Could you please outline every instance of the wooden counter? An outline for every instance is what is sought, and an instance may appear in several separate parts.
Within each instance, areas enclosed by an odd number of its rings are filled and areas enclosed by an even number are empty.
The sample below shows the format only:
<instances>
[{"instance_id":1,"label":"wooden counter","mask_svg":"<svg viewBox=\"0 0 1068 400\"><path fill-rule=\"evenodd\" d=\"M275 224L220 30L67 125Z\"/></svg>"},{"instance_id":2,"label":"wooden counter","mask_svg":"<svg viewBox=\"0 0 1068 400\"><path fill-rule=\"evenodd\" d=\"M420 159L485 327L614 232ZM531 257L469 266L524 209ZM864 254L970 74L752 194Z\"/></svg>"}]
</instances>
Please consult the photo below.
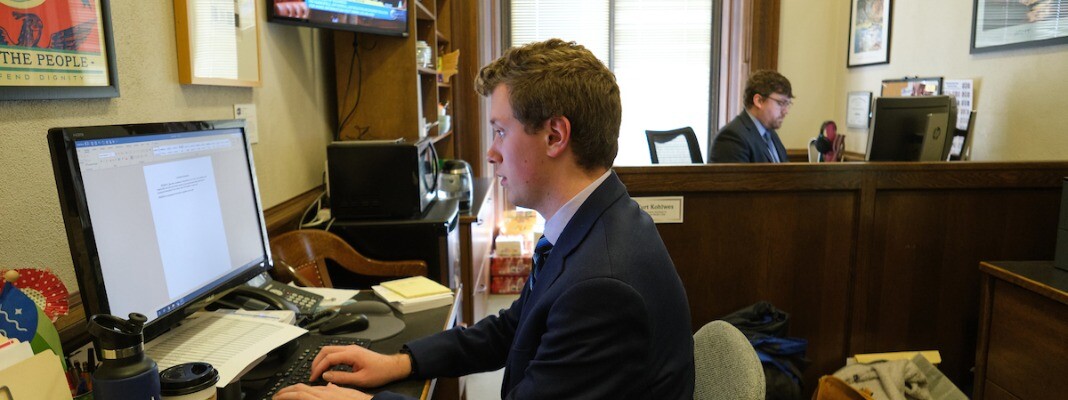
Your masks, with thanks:
<instances>
[{"instance_id":1,"label":"wooden counter","mask_svg":"<svg viewBox=\"0 0 1068 400\"><path fill-rule=\"evenodd\" d=\"M805 373L805 390L810 394L818 377L843 367L846 357L859 353L938 349L943 353L942 371L966 393L970 391L979 316L979 261L995 259L1053 259L1061 180L1068 175L1068 162L986 163L975 162L933 163L730 164L682 166L625 167L615 168L632 196L684 196L684 223L657 225L684 283L691 307L693 329L762 299L791 314L790 335L809 340L808 358L813 361Z\"/></svg>"}]
</instances>

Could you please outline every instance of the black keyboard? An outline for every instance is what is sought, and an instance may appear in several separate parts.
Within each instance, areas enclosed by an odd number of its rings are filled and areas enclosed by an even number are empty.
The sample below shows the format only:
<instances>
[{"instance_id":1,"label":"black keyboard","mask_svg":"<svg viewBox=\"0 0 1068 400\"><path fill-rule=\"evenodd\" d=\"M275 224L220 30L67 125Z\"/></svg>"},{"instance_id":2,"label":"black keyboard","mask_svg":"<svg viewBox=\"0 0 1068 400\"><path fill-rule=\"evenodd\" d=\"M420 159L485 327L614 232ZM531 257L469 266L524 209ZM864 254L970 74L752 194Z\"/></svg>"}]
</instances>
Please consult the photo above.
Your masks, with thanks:
<instances>
[{"instance_id":1,"label":"black keyboard","mask_svg":"<svg viewBox=\"0 0 1068 400\"><path fill-rule=\"evenodd\" d=\"M323 347L332 345L336 346L355 345L369 348L370 340L358 338L309 334L296 339L298 347L291 355L257 392L248 394L244 399L270 399L280 389L298 383L303 383L314 386L327 385L325 381L320 379L315 382L308 382L310 375L312 362ZM335 370L351 372L351 367L344 364L331 368Z\"/></svg>"}]
</instances>

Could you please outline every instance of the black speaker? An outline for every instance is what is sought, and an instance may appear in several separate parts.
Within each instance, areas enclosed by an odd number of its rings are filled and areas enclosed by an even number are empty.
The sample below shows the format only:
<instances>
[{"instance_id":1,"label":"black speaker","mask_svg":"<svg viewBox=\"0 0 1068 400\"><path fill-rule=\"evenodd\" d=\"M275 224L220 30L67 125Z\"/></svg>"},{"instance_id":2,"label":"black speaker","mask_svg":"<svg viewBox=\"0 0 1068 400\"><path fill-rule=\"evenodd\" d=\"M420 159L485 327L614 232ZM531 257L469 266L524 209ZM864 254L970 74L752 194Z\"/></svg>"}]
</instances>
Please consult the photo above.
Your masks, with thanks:
<instances>
[{"instance_id":1,"label":"black speaker","mask_svg":"<svg viewBox=\"0 0 1068 400\"><path fill-rule=\"evenodd\" d=\"M1060 212L1054 261L1055 266L1060 270L1068 271L1068 176L1063 180Z\"/></svg>"}]
</instances>

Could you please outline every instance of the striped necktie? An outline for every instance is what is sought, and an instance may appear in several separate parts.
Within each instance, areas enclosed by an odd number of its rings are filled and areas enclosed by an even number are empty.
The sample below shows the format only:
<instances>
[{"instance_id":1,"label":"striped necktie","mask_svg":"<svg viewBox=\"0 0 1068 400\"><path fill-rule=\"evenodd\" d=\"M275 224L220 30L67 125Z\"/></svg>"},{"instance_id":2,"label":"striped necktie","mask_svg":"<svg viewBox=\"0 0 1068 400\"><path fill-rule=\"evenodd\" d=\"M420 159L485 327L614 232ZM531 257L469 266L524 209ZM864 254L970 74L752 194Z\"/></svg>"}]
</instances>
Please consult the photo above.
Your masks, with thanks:
<instances>
[{"instance_id":1,"label":"striped necktie","mask_svg":"<svg viewBox=\"0 0 1068 400\"><path fill-rule=\"evenodd\" d=\"M553 246L544 235L542 235L536 245L532 259L532 270L529 280L529 289L532 291L539 272L541 268L544 264L547 257L551 251Z\"/></svg>"}]
</instances>

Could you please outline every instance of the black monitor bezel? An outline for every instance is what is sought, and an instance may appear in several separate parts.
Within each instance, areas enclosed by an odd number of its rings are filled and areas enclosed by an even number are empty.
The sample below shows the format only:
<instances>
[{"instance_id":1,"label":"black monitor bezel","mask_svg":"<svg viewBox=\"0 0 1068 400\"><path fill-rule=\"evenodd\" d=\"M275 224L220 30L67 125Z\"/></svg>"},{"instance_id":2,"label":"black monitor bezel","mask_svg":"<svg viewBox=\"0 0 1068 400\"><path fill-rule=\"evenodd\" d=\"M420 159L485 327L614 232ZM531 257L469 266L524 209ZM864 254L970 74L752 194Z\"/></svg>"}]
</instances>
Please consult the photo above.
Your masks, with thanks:
<instances>
[{"instance_id":1,"label":"black monitor bezel","mask_svg":"<svg viewBox=\"0 0 1068 400\"><path fill-rule=\"evenodd\" d=\"M277 15L274 6L275 0L263 0L266 5L267 17L268 22L296 26L312 27L317 28L378 35L405 38L410 37L411 22L414 3L410 1L406 13L406 18L404 22L405 27L404 31L399 31L377 28L364 25L357 25L338 23L324 23L312 21L308 19L303 19L281 16Z\"/></svg>"},{"instance_id":2,"label":"black monitor bezel","mask_svg":"<svg viewBox=\"0 0 1068 400\"><path fill-rule=\"evenodd\" d=\"M162 315L146 324L144 330L145 341L151 340L177 324L181 320L196 310L197 306L258 275L271 269L273 262L268 242L253 157L243 120L217 120L75 127L50 128L47 135L61 211L82 302L87 317L97 314L110 314L110 308L103 282L98 278L102 273L75 148L75 141L149 135L171 134L194 131L218 130L239 128L243 139L257 208L264 253L262 261L220 283L215 289L197 296L174 310Z\"/></svg>"}]
</instances>

